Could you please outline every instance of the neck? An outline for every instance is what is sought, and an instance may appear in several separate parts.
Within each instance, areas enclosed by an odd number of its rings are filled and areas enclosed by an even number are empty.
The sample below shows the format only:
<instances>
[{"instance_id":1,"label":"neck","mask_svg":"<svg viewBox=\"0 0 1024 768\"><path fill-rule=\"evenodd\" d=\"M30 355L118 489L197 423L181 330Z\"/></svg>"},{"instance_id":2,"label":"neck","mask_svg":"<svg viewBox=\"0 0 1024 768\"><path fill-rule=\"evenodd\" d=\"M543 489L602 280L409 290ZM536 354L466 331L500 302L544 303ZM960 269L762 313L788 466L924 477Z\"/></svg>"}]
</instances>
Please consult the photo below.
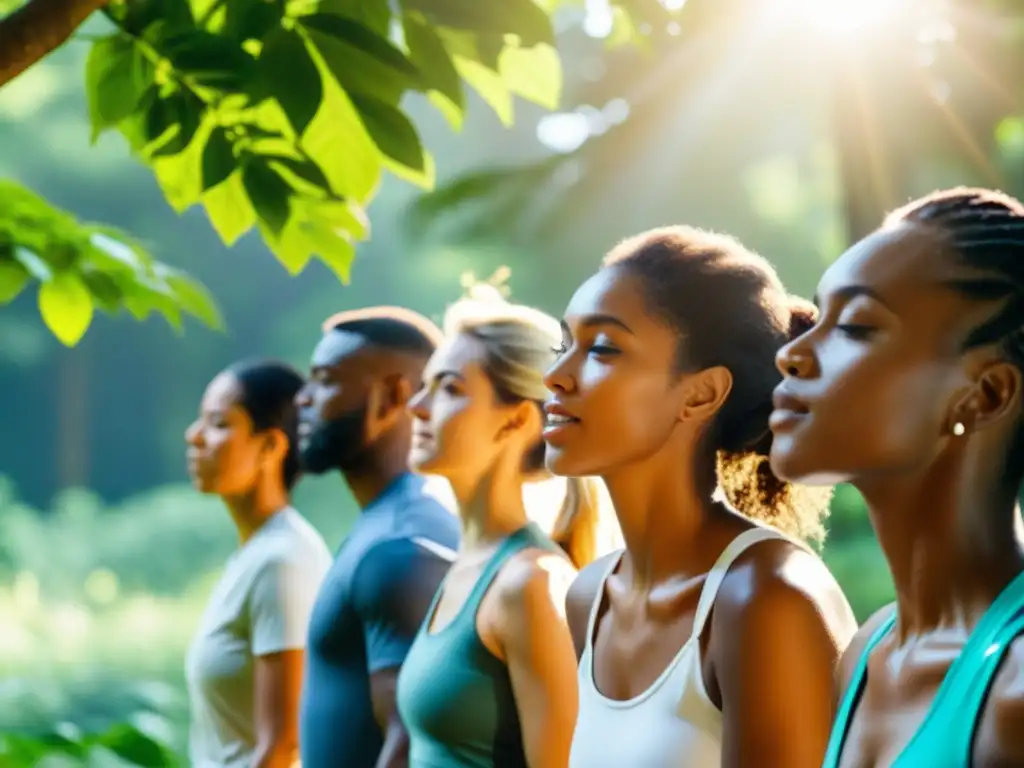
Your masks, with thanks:
<instances>
[{"instance_id":1,"label":"neck","mask_svg":"<svg viewBox=\"0 0 1024 768\"><path fill-rule=\"evenodd\" d=\"M958 467L946 460L919 477L893 482L857 484L867 503L874 530L891 569L896 593L899 638L903 641L942 627L972 628L1007 584L1024 568L1024 532L1016 505L1016 488L1009 488L1002 477L978 466L970 467L961 461ZM987 467L1001 467L1001 461L992 461Z\"/></svg>"},{"instance_id":2,"label":"neck","mask_svg":"<svg viewBox=\"0 0 1024 768\"><path fill-rule=\"evenodd\" d=\"M360 509L364 509L378 497L392 482L408 471L409 436L396 434L382 440L365 454L365 459L358 468L342 469L342 473L347 484Z\"/></svg>"},{"instance_id":3,"label":"neck","mask_svg":"<svg viewBox=\"0 0 1024 768\"><path fill-rule=\"evenodd\" d=\"M276 479L271 482L269 478L261 477L253 491L243 495L222 497L238 532L240 544L246 543L268 518L289 505L289 496L282 483Z\"/></svg>"},{"instance_id":4,"label":"neck","mask_svg":"<svg viewBox=\"0 0 1024 768\"><path fill-rule=\"evenodd\" d=\"M515 466L498 464L492 472L476 478L452 477L449 481L458 506L462 527L462 548L467 551L486 546L506 537L527 524L529 520L523 501L523 476Z\"/></svg>"},{"instance_id":5,"label":"neck","mask_svg":"<svg viewBox=\"0 0 1024 768\"><path fill-rule=\"evenodd\" d=\"M674 446L669 444L657 455L634 465L623 467L602 477L612 500L625 544L624 566L628 566L635 588L642 589L681 573L694 574L700 571L707 556L708 520L720 513L719 506L711 499L712 494L707 482L700 482L694 469L697 458L690 446Z\"/></svg>"}]
</instances>

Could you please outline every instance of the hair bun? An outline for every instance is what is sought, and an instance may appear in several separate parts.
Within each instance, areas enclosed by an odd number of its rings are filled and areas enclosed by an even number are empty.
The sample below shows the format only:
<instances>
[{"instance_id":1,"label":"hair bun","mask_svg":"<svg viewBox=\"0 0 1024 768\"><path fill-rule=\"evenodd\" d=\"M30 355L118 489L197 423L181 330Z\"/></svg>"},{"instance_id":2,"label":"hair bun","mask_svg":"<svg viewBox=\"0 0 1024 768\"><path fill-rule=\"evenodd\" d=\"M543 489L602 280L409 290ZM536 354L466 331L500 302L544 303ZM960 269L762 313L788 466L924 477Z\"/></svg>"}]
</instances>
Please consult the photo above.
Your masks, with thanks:
<instances>
[{"instance_id":1,"label":"hair bun","mask_svg":"<svg viewBox=\"0 0 1024 768\"><path fill-rule=\"evenodd\" d=\"M794 339L810 330L817 323L818 309L809 301L792 295L789 299L790 318L788 331L790 339Z\"/></svg>"}]
</instances>

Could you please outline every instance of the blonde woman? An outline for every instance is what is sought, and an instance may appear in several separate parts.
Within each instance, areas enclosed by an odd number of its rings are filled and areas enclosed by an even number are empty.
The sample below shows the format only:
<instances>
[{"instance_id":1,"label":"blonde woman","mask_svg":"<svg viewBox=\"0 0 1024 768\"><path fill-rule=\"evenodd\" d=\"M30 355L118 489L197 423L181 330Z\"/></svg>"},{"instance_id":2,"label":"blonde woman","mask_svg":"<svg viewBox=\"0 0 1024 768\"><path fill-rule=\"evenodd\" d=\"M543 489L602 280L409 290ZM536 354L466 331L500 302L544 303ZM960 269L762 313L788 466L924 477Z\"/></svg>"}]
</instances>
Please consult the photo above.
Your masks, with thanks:
<instances>
[{"instance_id":1,"label":"blonde woman","mask_svg":"<svg viewBox=\"0 0 1024 768\"><path fill-rule=\"evenodd\" d=\"M512 766L563 768L567 763L577 704L575 651L564 615L564 596L577 570L595 558L598 547L598 498L586 481L572 480L550 536L528 516L523 499L525 483L545 478L542 434L543 373L551 365L560 336L558 322L538 311L506 302L495 288L486 285L473 288L469 297L451 307L445 320L446 340L427 364L423 388L409 404L416 419L411 464L414 469L447 479L457 502L462 526L463 548L442 585L401 671L398 688L399 709L410 735L410 766L425 768Z\"/></svg>"}]
</instances>

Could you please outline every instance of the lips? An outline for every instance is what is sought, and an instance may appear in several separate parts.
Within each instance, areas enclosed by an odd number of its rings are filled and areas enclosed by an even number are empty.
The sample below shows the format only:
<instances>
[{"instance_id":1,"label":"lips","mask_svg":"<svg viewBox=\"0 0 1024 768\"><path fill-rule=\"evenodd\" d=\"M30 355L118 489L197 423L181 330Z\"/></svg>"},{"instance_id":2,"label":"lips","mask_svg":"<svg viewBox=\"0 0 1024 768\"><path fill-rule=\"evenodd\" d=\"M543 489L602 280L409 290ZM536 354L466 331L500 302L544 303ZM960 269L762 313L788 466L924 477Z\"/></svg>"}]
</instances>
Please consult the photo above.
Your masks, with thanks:
<instances>
[{"instance_id":1,"label":"lips","mask_svg":"<svg viewBox=\"0 0 1024 768\"><path fill-rule=\"evenodd\" d=\"M545 427L543 433L543 437L546 441L550 442L581 422L580 420L561 404L556 401L550 401L544 405L545 419Z\"/></svg>"},{"instance_id":2,"label":"lips","mask_svg":"<svg viewBox=\"0 0 1024 768\"><path fill-rule=\"evenodd\" d=\"M806 402L795 396L781 386L773 392L773 410L769 418L769 428L776 433L793 427L809 415L810 409Z\"/></svg>"}]
</instances>

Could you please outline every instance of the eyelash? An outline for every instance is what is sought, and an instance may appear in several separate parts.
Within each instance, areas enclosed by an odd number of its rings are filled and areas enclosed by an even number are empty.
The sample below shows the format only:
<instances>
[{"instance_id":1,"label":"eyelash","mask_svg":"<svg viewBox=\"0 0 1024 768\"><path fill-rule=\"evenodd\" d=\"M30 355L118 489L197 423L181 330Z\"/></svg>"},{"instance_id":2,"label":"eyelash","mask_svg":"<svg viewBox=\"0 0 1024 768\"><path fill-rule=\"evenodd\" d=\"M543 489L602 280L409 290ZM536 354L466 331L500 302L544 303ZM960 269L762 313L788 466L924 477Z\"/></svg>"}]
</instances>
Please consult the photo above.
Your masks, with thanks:
<instances>
[{"instance_id":1,"label":"eyelash","mask_svg":"<svg viewBox=\"0 0 1024 768\"><path fill-rule=\"evenodd\" d=\"M613 347L606 345L594 345L590 347L589 351L600 356L606 356L616 354L620 351ZM552 347L552 352L557 356L563 355L568 351L565 345L563 344L558 347Z\"/></svg>"},{"instance_id":2,"label":"eyelash","mask_svg":"<svg viewBox=\"0 0 1024 768\"><path fill-rule=\"evenodd\" d=\"M842 324L835 327L850 338L856 340L866 340L874 333L876 329L870 326L859 324Z\"/></svg>"}]
</instances>

